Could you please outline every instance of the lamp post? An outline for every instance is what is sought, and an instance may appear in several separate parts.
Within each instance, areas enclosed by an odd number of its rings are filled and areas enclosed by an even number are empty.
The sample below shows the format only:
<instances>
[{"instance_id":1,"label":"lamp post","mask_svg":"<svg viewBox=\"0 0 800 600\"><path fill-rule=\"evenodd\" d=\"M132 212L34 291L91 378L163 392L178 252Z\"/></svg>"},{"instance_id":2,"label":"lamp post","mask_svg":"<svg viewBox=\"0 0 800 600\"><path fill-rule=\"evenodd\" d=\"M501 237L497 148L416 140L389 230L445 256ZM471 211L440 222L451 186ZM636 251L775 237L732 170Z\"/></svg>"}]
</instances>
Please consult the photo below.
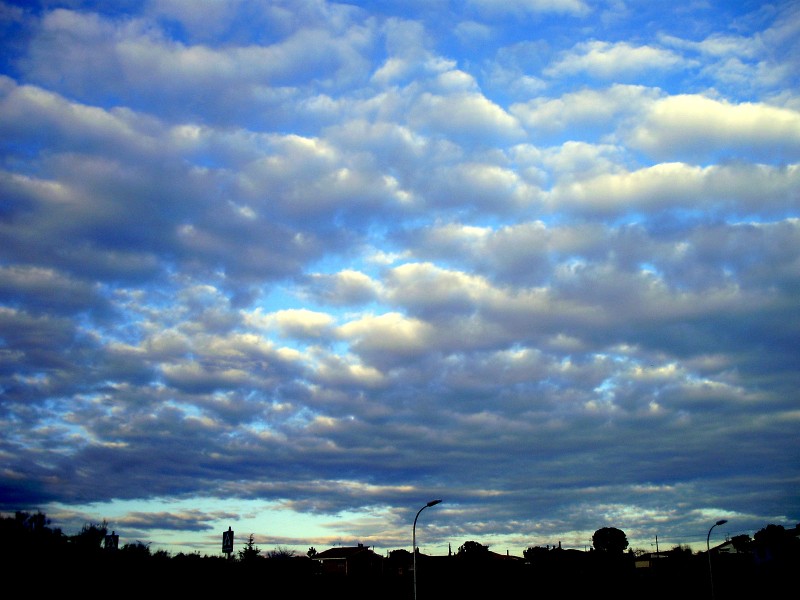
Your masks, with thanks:
<instances>
[{"instance_id":1,"label":"lamp post","mask_svg":"<svg viewBox=\"0 0 800 600\"><path fill-rule=\"evenodd\" d=\"M710 543L710 539L711 531L717 526L727 523L726 519L719 520L709 529L707 537L707 550L709 570L709 575L711 594L711 600L714 600L714 590L712 568L711 564Z\"/></svg>"},{"instance_id":2,"label":"lamp post","mask_svg":"<svg viewBox=\"0 0 800 600\"><path fill-rule=\"evenodd\" d=\"M416 544L416 536L415 532L417 520L420 514L425 508L433 506L442 502L441 498L430 501L418 511L415 517L412 529L412 542L413 564L413 576L414 596L414 600L416 600L417 594L417 586L416 582L417 578L416 557L417 553Z\"/></svg>"}]
</instances>

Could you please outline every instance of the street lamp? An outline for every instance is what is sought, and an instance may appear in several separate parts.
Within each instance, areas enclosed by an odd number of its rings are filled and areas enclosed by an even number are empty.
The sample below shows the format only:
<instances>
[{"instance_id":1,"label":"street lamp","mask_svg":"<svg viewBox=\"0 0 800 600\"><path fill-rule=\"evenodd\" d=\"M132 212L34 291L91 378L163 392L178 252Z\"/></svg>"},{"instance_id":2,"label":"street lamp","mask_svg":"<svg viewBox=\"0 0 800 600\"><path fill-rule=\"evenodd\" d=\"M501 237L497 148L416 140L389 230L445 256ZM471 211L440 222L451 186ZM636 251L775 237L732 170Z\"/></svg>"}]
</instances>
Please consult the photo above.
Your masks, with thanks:
<instances>
[{"instance_id":1,"label":"street lamp","mask_svg":"<svg viewBox=\"0 0 800 600\"><path fill-rule=\"evenodd\" d=\"M414 596L414 600L416 600L417 594L417 588L416 581L417 577L416 558L417 553L416 546L416 536L415 532L417 520L420 514L425 508L433 506L442 502L441 498L430 501L418 511L415 517L412 529L412 542L413 564L413 576Z\"/></svg>"},{"instance_id":2,"label":"street lamp","mask_svg":"<svg viewBox=\"0 0 800 600\"><path fill-rule=\"evenodd\" d=\"M712 568L711 564L710 543L710 539L711 531L717 526L727 523L726 519L719 520L709 529L707 537L707 550L709 570L709 575L711 590L711 600L714 600L714 590Z\"/></svg>"}]
</instances>

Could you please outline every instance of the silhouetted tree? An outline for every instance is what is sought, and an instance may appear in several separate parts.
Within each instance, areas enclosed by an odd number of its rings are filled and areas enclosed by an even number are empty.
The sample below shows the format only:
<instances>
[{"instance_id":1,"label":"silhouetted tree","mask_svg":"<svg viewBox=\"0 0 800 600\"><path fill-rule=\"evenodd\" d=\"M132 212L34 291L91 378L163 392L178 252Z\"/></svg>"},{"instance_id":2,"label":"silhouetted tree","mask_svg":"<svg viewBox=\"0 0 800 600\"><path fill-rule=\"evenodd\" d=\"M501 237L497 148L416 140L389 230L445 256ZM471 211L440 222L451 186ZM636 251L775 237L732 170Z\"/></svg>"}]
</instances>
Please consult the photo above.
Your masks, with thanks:
<instances>
[{"instance_id":1,"label":"silhouetted tree","mask_svg":"<svg viewBox=\"0 0 800 600\"><path fill-rule=\"evenodd\" d=\"M405 563L410 563L413 559L412 553L405 549L398 549L389 551L389 558L394 561Z\"/></svg>"},{"instance_id":2,"label":"silhouetted tree","mask_svg":"<svg viewBox=\"0 0 800 600\"><path fill-rule=\"evenodd\" d=\"M254 538L254 534L250 533L248 541L244 546L243 549L238 552L239 561L243 563L251 563L255 561L263 559L261 555L261 550L255 545Z\"/></svg>"},{"instance_id":3,"label":"silhouetted tree","mask_svg":"<svg viewBox=\"0 0 800 600\"><path fill-rule=\"evenodd\" d=\"M537 547L530 547L523 551L523 557L528 561L532 563L538 559L543 559L550 552L549 548L539 546Z\"/></svg>"},{"instance_id":4,"label":"silhouetted tree","mask_svg":"<svg viewBox=\"0 0 800 600\"><path fill-rule=\"evenodd\" d=\"M16 520L23 523L24 528L34 534L43 532L48 528L50 521L44 513L38 512L36 514L32 514L21 512L17 512L15 515Z\"/></svg>"},{"instance_id":5,"label":"silhouetted tree","mask_svg":"<svg viewBox=\"0 0 800 600\"><path fill-rule=\"evenodd\" d=\"M474 541L466 541L458 550L457 556L469 559L479 559L488 557L489 553L489 547Z\"/></svg>"},{"instance_id":6,"label":"silhouetted tree","mask_svg":"<svg viewBox=\"0 0 800 600\"><path fill-rule=\"evenodd\" d=\"M50 528L50 521L41 511L34 514L17 510L13 517L3 517L0 521L0 555L15 559L24 557L28 560L56 554L61 552L67 543L67 539L59 528Z\"/></svg>"},{"instance_id":7,"label":"silhouetted tree","mask_svg":"<svg viewBox=\"0 0 800 600\"><path fill-rule=\"evenodd\" d=\"M759 544L767 546L779 546L783 543L785 536L785 528L781 525L770 524L758 531L754 535L754 541Z\"/></svg>"},{"instance_id":8,"label":"silhouetted tree","mask_svg":"<svg viewBox=\"0 0 800 600\"><path fill-rule=\"evenodd\" d=\"M171 553L163 549L159 549L152 553L152 557L157 560L162 561L166 561L171 559Z\"/></svg>"},{"instance_id":9,"label":"silhouetted tree","mask_svg":"<svg viewBox=\"0 0 800 600\"><path fill-rule=\"evenodd\" d=\"M736 535L731 538L731 542L735 550L740 553L744 553L749 552L752 541L749 535L745 534L740 535Z\"/></svg>"},{"instance_id":10,"label":"silhouetted tree","mask_svg":"<svg viewBox=\"0 0 800 600\"><path fill-rule=\"evenodd\" d=\"M595 532L592 539L594 549L610 555L622 555L629 545L627 538L624 532L619 529L611 527L604 527Z\"/></svg>"},{"instance_id":11,"label":"silhouetted tree","mask_svg":"<svg viewBox=\"0 0 800 600\"><path fill-rule=\"evenodd\" d=\"M308 549L307 553L306 553L309 558L313 558L317 553L317 551L313 546Z\"/></svg>"},{"instance_id":12,"label":"silhouetted tree","mask_svg":"<svg viewBox=\"0 0 800 600\"><path fill-rule=\"evenodd\" d=\"M273 550L268 553L268 558L273 559L285 559L294 557L296 553L292 550L280 546Z\"/></svg>"},{"instance_id":13,"label":"silhouetted tree","mask_svg":"<svg viewBox=\"0 0 800 600\"><path fill-rule=\"evenodd\" d=\"M151 556L149 545L137 540L135 543L128 543L124 545L120 551L121 554L124 559L132 561L144 561L150 558Z\"/></svg>"},{"instance_id":14,"label":"silhouetted tree","mask_svg":"<svg viewBox=\"0 0 800 600\"><path fill-rule=\"evenodd\" d=\"M783 526L771 524L754 533L752 545L757 561L763 564L782 569L789 565L794 565L800 563L800 541L794 534L790 535Z\"/></svg>"},{"instance_id":15,"label":"silhouetted tree","mask_svg":"<svg viewBox=\"0 0 800 600\"><path fill-rule=\"evenodd\" d=\"M79 533L69 538L70 543L82 554L91 554L100 551L104 540L108 530L108 525L105 520L102 524L88 523L84 525Z\"/></svg>"},{"instance_id":16,"label":"silhouetted tree","mask_svg":"<svg viewBox=\"0 0 800 600\"><path fill-rule=\"evenodd\" d=\"M683 558L687 558L692 556L692 551L690 546L686 545L676 545L669 551L672 556L676 558L680 557Z\"/></svg>"}]
</instances>

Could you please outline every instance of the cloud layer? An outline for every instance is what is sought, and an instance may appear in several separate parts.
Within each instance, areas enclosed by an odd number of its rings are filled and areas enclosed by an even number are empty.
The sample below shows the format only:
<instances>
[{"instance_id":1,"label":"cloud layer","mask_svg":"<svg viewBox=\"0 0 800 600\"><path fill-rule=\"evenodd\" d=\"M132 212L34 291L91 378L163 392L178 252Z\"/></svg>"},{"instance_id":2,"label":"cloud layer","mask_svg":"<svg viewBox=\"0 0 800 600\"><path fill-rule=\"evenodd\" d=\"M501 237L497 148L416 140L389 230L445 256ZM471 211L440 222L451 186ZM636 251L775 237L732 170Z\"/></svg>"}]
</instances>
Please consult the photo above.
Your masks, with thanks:
<instances>
[{"instance_id":1,"label":"cloud layer","mask_svg":"<svg viewBox=\"0 0 800 600\"><path fill-rule=\"evenodd\" d=\"M583 549L600 526L619 527L640 548L658 536L669 545L698 543L715 520L727 517L733 534L799 522L800 206L800 105L797 62L800 14L794 2L736 9L718 1L655 15L628 2L543 1L444 3L390 2L358 6L318 1L185 3L168 0L111 4L89 2L0 3L3 55L0 79L0 509L41 509L75 526L108 518L121 535L177 550L218 551L218 529L251 518L261 543L304 548L345 540L391 549L409 546L408 527L417 509L433 497L446 500L426 525L425 548L434 552L472 540L519 553L528 546L558 543Z\"/></svg>"}]
</instances>

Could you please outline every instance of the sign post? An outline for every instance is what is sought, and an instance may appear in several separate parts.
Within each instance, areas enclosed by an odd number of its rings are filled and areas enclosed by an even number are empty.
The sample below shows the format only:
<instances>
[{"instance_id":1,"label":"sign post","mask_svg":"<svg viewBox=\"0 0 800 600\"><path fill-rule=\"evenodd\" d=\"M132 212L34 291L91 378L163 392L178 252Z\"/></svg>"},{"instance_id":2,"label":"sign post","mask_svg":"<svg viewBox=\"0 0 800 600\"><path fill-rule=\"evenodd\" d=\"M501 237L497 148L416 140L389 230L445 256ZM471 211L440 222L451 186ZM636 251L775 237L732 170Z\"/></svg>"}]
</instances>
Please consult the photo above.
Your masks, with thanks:
<instances>
[{"instance_id":1,"label":"sign post","mask_svg":"<svg viewBox=\"0 0 800 600\"><path fill-rule=\"evenodd\" d=\"M233 551L234 541L234 533L229 525L228 530L223 532L222 543L222 552L226 554L229 560Z\"/></svg>"},{"instance_id":2,"label":"sign post","mask_svg":"<svg viewBox=\"0 0 800 600\"><path fill-rule=\"evenodd\" d=\"M113 551L118 550L119 536L113 530L112 533L105 536L104 541L104 549Z\"/></svg>"}]
</instances>

